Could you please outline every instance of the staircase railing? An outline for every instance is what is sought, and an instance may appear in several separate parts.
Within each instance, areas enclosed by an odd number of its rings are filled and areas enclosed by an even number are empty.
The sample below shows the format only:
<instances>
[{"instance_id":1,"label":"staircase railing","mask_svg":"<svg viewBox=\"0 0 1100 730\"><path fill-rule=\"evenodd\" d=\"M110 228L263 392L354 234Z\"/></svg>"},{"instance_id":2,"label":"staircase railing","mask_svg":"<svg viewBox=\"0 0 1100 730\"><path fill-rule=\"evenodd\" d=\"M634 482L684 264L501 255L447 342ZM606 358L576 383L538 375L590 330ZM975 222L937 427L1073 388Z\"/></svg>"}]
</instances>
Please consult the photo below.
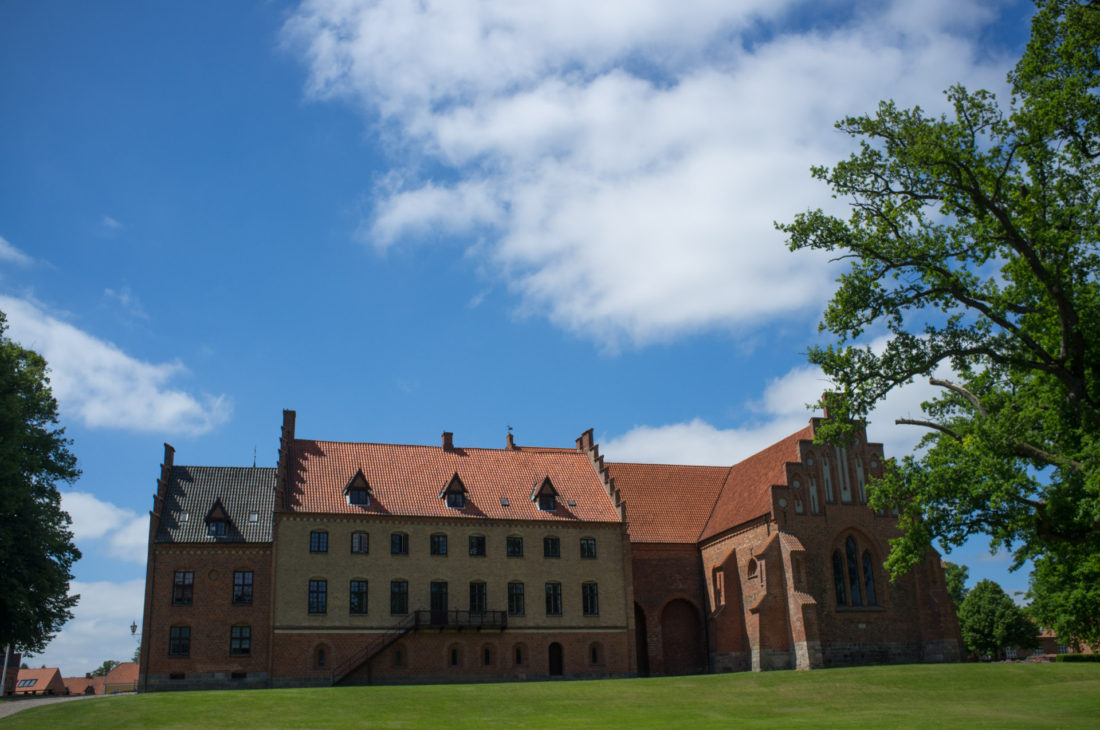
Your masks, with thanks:
<instances>
[{"instance_id":1,"label":"staircase railing","mask_svg":"<svg viewBox=\"0 0 1100 730\"><path fill-rule=\"evenodd\" d=\"M386 633L377 635L364 647L334 669L332 673L332 685L336 684L371 659L417 627L417 614L413 613Z\"/></svg>"}]
</instances>

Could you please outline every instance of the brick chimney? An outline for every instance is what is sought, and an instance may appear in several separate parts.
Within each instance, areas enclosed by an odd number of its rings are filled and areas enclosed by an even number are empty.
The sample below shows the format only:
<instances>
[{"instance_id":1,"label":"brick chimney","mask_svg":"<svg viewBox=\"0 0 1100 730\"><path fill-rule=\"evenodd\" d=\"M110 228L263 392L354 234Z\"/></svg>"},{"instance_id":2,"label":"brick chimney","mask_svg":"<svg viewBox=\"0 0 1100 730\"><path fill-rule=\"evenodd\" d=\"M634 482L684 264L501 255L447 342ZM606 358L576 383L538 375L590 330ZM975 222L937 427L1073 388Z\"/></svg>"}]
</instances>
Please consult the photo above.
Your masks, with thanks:
<instances>
[{"instance_id":1,"label":"brick chimney","mask_svg":"<svg viewBox=\"0 0 1100 730\"><path fill-rule=\"evenodd\" d=\"M514 440L513 433L509 432L506 438L506 450L513 451L517 450Z\"/></svg>"},{"instance_id":2,"label":"brick chimney","mask_svg":"<svg viewBox=\"0 0 1100 730\"><path fill-rule=\"evenodd\" d=\"M444 431L442 434L442 447L444 451L454 451L453 438L453 432Z\"/></svg>"}]
</instances>

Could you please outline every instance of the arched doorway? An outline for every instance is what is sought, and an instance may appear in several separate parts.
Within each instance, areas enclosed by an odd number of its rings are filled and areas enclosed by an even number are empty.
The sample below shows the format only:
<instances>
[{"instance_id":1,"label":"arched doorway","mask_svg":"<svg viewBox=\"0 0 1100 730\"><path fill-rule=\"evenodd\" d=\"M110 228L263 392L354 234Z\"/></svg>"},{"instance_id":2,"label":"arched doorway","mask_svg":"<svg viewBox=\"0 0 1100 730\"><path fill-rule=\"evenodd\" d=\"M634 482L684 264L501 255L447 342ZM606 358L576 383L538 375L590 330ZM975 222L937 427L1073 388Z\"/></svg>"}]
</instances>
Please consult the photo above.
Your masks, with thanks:
<instances>
[{"instance_id":1,"label":"arched doorway","mask_svg":"<svg viewBox=\"0 0 1100 730\"><path fill-rule=\"evenodd\" d=\"M706 671L705 648L698 612L693 604L683 599L675 599L666 605L661 615L661 624L663 643L664 673L669 674L685 674L700 673Z\"/></svg>"},{"instance_id":2,"label":"arched doorway","mask_svg":"<svg viewBox=\"0 0 1100 730\"><path fill-rule=\"evenodd\" d=\"M561 644L557 642L552 642L549 647L548 657L549 661L549 674L552 676L562 676L563 672L563 648Z\"/></svg>"},{"instance_id":3,"label":"arched doorway","mask_svg":"<svg viewBox=\"0 0 1100 730\"><path fill-rule=\"evenodd\" d=\"M634 607L635 615L635 634L637 665L637 669L639 676L649 676L648 635L646 624L645 614L642 608L636 602Z\"/></svg>"}]
</instances>

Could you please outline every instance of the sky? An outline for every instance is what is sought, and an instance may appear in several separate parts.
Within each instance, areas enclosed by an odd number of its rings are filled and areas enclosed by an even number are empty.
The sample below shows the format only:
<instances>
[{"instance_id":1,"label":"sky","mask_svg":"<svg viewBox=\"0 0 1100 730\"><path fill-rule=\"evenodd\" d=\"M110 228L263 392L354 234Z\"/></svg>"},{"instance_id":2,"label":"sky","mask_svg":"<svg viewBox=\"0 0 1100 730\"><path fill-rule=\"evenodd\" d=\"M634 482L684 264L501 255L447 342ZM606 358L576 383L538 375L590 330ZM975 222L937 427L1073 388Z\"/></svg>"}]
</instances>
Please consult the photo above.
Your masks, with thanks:
<instances>
[{"instance_id":1,"label":"sky","mask_svg":"<svg viewBox=\"0 0 1100 730\"><path fill-rule=\"evenodd\" d=\"M804 359L842 266L811 252L791 253L773 223L818 206L843 216L846 204L808 174L814 164L834 164L855 147L831 125L844 116L872 112L881 98L935 112L947 110L942 91L956 82L1008 96L1004 77L1023 49L1031 6L1021 0L833 0L479 2L475 0L268 2L42 2L14 0L0 4L0 301L12 339L43 353L82 477L61 489L82 558L75 567L76 616L31 664L57 666L72 676L134 653L130 624L141 620L148 519L165 441L175 446L177 464L275 466L282 409L295 409L300 438L436 445L446 429L460 446L502 447L510 427L518 444L568 446L591 426L608 460L730 465L804 426L828 381ZM892 421L918 414L929 387L918 382L891 396L872 416L868 434L894 456L910 452L922 432ZM977 538L947 557L1014 592L1026 589L1026 574Z\"/></svg>"}]
</instances>

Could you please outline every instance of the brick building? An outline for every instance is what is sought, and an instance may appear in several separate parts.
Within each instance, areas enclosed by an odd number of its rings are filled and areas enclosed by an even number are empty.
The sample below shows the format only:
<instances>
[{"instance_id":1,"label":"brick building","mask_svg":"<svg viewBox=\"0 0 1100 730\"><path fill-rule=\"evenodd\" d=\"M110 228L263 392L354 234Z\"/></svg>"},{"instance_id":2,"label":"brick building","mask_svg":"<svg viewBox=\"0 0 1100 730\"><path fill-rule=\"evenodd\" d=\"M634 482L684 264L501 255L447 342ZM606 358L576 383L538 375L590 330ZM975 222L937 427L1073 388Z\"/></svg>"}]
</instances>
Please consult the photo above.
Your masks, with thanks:
<instances>
[{"instance_id":1,"label":"brick building","mask_svg":"<svg viewBox=\"0 0 1100 730\"><path fill-rule=\"evenodd\" d=\"M285 411L277 468L178 467L168 445L151 515L140 689L325 685L340 683L513 680L561 676L578 678L812 667L898 661L956 661L959 657L957 625L936 556L895 584L881 570L896 519L866 507L865 483L882 469L882 446L859 439L848 450L812 444L815 422L732 468L605 463L589 429L572 449L518 447L509 435L504 449L460 448L446 432L439 447L333 442L296 438L294 411Z\"/></svg>"}]
</instances>

